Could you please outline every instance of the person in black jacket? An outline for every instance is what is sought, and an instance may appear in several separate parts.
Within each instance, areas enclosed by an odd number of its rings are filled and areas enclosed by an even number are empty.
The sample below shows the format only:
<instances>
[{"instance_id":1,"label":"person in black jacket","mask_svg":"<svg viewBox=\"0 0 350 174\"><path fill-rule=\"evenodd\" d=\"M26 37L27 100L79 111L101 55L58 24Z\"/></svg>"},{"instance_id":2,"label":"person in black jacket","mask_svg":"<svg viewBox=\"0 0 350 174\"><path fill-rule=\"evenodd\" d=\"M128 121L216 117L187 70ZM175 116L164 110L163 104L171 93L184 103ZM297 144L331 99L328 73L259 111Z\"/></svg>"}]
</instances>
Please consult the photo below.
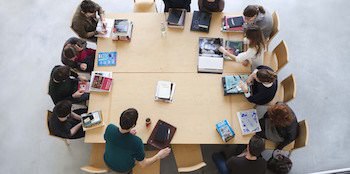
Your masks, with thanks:
<instances>
[{"instance_id":1,"label":"person in black jacket","mask_svg":"<svg viewBox=\"0 0 350 174\"><path fill-rule=\"evenodd\" d=\"M198 6L200 11L211 12L222 12L224 8L225 4L224 0L198 0Z\"/></svg>"},{"instance_id":2,"label":"person in black jacket","mask_svg":"<svg viewBox=\"0 0 350 174\"><path fill-rule=\"evenodd\" d=\"M270 102L274 97L276 93L278 85L277 76L275 72L269 67L268 66L260 65L262 66L258 66L248 78L246 82L247 83L245 83L241 81L239 85L239 87L243 90L246 97L249 102L254 103L258 105L264 105Z\"/></svg>"},{"instance_id":3,"label":"person in black jacket","mask_svg":"<svg viewBox=\"0 0 350 174\"><path fill-rule=\"evenodd\" d=\"M186 9L188 13L189 11L190 13L190 8L191 0L163 0L163 1L165 5L164 12L168 12L169 10L169 8L175 8Z\"/></svg>"},{"instance_id":4,"label":"person in black jacket","mask_svg":"<svg viewBox=\"0 0 350 174\"><path fill-rule=\"evenodd\" d=\"M49 89L49 94L53 100L54 104L56 104L60 101L64 100L68 100L72 102L73 103L79 103L85 101L89 99L89 95L88 93L84 93L84 92L83 88L78 90L78 84L79 80L82 81L87 81L87 79L86 78L82 76L78 76L78 74L70 70L71 69L67 66L56 65L53 69L50 76Z\"/></svg>"},{"instance_id":5,"label":"person in black jacket","mask_svg":"<svg viewBox=\"0 0 350 174\"><path fill-rule=\"evenodd\" d=\"M297 121L297 119L294 113L290 107L286 104L281 102L278 102L274 105L269 107L263 118L259 120L262 130L261 132L257 133L257 134L263 138L265 138L277 143L276 149L281 150L287 145L296 139L298 135L299 131L299 125Z\"/></svg>"}]
</instances>

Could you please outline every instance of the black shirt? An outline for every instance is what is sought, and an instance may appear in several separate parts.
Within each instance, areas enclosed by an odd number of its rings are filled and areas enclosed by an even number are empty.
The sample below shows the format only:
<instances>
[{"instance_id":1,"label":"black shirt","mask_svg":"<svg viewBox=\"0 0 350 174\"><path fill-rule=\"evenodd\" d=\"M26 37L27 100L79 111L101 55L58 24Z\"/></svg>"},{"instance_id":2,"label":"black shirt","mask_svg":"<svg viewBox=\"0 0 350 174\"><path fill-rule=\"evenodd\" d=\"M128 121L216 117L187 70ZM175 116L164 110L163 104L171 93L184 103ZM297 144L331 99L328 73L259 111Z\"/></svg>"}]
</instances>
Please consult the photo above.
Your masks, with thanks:
<instances>
[{"instance_id":1,"label":"black shirt","mask_svg":"<svg viewBox=\"0 0 350 174\"><path fill-rule=\"evenodd\" d=\"M80 121L73 119L75 118L68 117L68 119L67 120L63 122L59 120L56 114L53 114L50 120L49 121L49 128L52 134L56 136L69 139L69 138L73 138L73 137L70 132L70 129L74 127L74 126L80 122Z\"/></svg>"},{"instance_id":2,"label":"black shirt","mask_svg":"<svg viewBox=\"0 0 350 174\"><path fill-rule=\"evenodd\" d=\"M265 174L266 168L266 161L262 158L260 157L256 160L249 160L245 158L247 157L238 157L234 156L227 160L226 164L231 174Z\"/></svg>"}]
</instances>

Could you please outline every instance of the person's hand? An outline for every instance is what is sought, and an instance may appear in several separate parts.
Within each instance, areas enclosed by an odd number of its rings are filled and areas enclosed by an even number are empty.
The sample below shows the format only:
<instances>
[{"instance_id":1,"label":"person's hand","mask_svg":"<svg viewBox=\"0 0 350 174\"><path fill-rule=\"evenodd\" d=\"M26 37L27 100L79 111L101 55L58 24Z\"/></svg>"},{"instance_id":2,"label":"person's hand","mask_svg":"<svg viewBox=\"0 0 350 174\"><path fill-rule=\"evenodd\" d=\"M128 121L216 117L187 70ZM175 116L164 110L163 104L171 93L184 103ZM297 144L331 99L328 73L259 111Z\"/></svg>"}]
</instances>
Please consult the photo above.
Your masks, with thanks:
<instances>
[{"instance_id":1,"label":"person's hand","mask_svg":"<svg viewBox=\"0 0 350 174\"><path fill-rule=\"evenodd\" d=\"M79 90L72 94L73 99L74 98L78 98L82 96L80 95L83 95L85 90L83 89L79 89Z\"/></svg>"},{"instance_id":2,"label":"person's hand","mask_svg":"<svg viewBox=\"0 0 350 174\"><path fill-rule=\"evenodd\" d=\"M247 60L246 60L242 62L243 67L244 66L248 66L249 65L249 61Z\"/></svg>"},{"instance_id":3,"label":"person's hand","mask_svg":"<svg viewBox=\"0 0 350 174\"><path fill-rule=\"evenodd\" d=\"M133 129L129 132L133 135L136 135L137 132L136 129Z\"/></svg>"},{"instance_id":4,"label":"person's hand","mask_svg":"<svg viewBox=\"0 0 350 174\"><path fill-rule=\"evenodd\" d=\"M86 70L87 68L87 64L86 63L82 63L81 65L80 63L80 69L82 70Z\"/></svg>"},{"instance_id":5,"label":"person's hand","mask_svg":"<svg viewBox=\"0 0 350 174\"><path fill-rule=\"evenodd\" d=\"M84 76L78 76L79 80L82 81L87 82L89 80Z\"/></svg>"},{"instance_id":6,"label":"person's hand","mask_svg":"<svg viewBox=\"0 0 350 174\"><path fill-rule=\"evenodd\" d=\"M101 31L97 31L98 35L103 35L107 33L107 31L108 30L104 29Z\"/></svg>"},{"instance_id":7,"label":"person's hand","mask_svg":"<svg viewBox=\"0 0 350 174\"><path fill-rule=\"evenodd\" d=\"M172 150L168 147L166 148L165 148L161 150L156 154L158 159L162 159L168 156L171 151Z\"/></svg>"},{"instance_id":8,"label":"person's hand","mask_svg":"<svg viewBox=\"0 0 350 174\"><path fill-rule=\"evenodd\" d=\"M248 85L242 81L239 82L239 86L245 94L246 93L248 92Z\"/></svg>"}]
</instances>

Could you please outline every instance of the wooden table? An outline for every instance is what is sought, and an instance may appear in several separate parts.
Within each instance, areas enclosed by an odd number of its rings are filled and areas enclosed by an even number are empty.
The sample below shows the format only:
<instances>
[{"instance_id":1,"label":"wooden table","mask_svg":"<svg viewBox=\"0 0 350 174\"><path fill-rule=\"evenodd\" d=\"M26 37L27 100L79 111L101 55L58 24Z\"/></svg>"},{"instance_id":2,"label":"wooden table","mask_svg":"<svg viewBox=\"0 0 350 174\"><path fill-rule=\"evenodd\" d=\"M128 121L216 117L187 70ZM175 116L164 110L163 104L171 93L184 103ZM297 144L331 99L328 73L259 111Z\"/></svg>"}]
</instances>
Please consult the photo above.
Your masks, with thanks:
<instances>
[{"instance_id":1,"label":"wooden table","mask_svg":"<svg viewBox=\"0 0 350 174\"><path fill-rule=\"evenodd\" d=\"M106 127L110 122L119 126L119 115L126 109L132 107L138 109L139 117L136 128L138 135L145 144L157 120L161 119L177 127L177 131L171 143L176 144L224 144L215 128L215 124L224 119L228 119L236 134L235 138L227 143L247 144L251 136L242 136L236 112L254 107L248 102L243 95L224 96L221 80L222 74L209 74L197 73L198 47L198 37L220 37L232 40L242 40L242 33L220 33L221 18L225 15L221 13L214 13L212 19L209 33L195 32L190 31L192 13L187 14L186 19L185 30L168 28L166 37L161 37L160 22L166 20L163 13L135 13L131 14L124 14L106 15L110 18L123 18L131 20L134 24L133 36L131 42L115 41L110 39L98 38L97 52L112 51L118 51L117 66L111 67L101 67L95 66L95 71L113 71L113 85L111 93L90 93L89 111L102 110L106 125L86 132L85 143L105 143L103 136ZM177 83L173 103L166 103L153 100L158 80L165 80ZM233 61L225 61L224 68L224 74L236 74L249 73L251 69ZM145 121L147 117L151 118L152 124L150 128L146 128Z\"/></svg>"}]
</instances>

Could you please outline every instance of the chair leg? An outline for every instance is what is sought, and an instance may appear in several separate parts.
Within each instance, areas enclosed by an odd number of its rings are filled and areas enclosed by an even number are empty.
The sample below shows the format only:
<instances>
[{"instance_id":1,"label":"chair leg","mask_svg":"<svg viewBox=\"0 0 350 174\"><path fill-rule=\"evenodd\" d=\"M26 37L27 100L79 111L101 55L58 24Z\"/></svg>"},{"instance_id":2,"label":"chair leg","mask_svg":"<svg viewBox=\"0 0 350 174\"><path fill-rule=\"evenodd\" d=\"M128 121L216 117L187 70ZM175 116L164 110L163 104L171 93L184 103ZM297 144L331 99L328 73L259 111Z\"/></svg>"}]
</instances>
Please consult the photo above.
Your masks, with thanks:
<instances>
[{"instance_id":1,"label":"chair leg","mask_svg":"<svg viewBox=\"0 0 350 174\"><path fill-rule=\"evenodd\" d=\"M70 141L68 139L64 139L65 144L68 146L70 146Z\"/></svg>"}]
</instances>

